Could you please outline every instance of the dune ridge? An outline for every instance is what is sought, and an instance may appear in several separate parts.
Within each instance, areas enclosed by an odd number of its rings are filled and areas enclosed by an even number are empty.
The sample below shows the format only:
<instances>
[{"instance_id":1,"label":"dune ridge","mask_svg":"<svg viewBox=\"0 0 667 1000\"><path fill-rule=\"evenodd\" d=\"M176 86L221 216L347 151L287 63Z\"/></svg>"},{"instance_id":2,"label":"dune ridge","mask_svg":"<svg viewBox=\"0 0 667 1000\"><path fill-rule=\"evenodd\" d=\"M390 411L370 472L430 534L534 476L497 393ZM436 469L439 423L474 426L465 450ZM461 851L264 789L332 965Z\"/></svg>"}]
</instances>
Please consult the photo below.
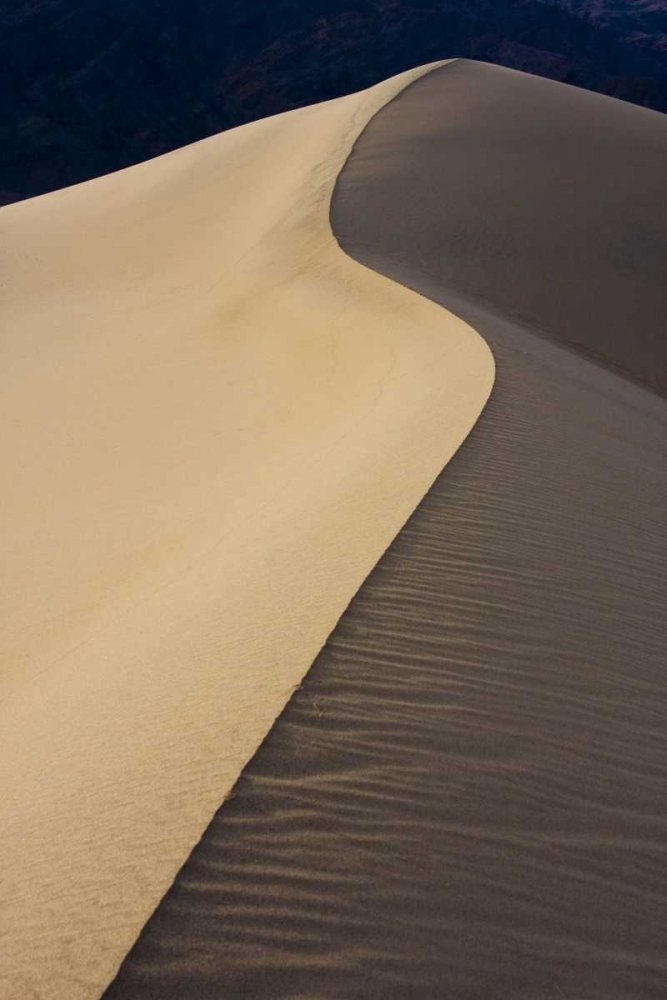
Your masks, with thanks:
<instances>
[{"instance_id":1,"label":"dune ridge","mask_svg":"<svg viewBox=\"0 0 667 1000\"><path fill-rule=\"evenodd\" d=\"M347 258L328 225L331 190L354 140L373 113L428 66L348 98L255 123L120 173L2 210L0 217L3 274L3 425L12 431L4 458L9 474L3 513L7 541L1 581L4 609L0 690L0 780L3 796L0 997L81 1000L99 995L218 806L320 649L354 592L477 419L493 385L494 361L483 339L451 314Z\"/></svg>"},{"instance_id":2,"label":"dune ridge","mask_svg":"<svg viewBox=\"0 0 667 1000\"><path fill-rule=\"evenodd\" d=\"M458 312L490 343L498 369L493 394L471 433L361 587L310 670L141 934L104 1000L177 1000L188 992L204 1000L255 998L508 1000L663 1000L667 996L665 839L667 742L664 652L667 642L666 432L667 310L662 272L667 235L663 193L666 120L572 88L459 59L411 84L370 121L340 173L332 205L332 226L346 253ZM657 393L637 386L650 376Z\"/></svg>"}]
</instances>

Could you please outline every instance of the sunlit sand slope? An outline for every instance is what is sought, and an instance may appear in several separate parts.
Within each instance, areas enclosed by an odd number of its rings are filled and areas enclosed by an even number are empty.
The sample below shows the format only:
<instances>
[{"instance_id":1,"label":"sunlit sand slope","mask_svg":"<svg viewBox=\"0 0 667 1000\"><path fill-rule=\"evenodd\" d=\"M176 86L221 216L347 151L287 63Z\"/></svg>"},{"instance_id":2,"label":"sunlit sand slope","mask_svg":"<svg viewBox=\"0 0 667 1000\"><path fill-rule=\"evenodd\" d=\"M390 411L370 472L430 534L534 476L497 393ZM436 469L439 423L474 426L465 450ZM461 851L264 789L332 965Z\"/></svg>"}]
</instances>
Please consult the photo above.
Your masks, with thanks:
<instances>
[{"instance_id":1,"label":"sunlit sand slope","mask_svg":"<svg viewBox=\"0 0 667 1000\"><path fill-rule=\"evenodd\" d=\"M333 238L327 217L332 186L355 138L374 112L423 70L359 95L247 126L122 173L4 210L0 215L2 258L2 388L5 449L2 670L0 693L2 998L84 998L98 995L360 584L478 417L494 381L492 355L476 332L446 311L346 258Z\"/></svg>"}]
</instances>

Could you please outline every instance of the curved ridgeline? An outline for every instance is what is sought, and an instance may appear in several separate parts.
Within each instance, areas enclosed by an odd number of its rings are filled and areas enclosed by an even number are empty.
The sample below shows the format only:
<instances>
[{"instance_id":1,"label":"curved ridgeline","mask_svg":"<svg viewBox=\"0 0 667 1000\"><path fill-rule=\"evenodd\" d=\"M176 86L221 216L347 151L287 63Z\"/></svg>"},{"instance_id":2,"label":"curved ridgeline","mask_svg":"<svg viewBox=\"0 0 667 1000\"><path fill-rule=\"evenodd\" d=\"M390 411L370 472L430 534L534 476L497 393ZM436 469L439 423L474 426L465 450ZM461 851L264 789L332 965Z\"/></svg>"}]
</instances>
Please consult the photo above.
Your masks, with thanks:
<instances>
[{"instance_id":1,"label":"curved ridgeline","mask_svg":"<svg viewBox=\"0 0 667 1000\"><path fill-rule=\"evenodd\" d=\"M457 311L488 339L499 371L491 400L473 431L356 596L306 678L180 873L106 994L106 1000L236 997L421 998L662 998L667 991L663 933L666 898L664 858L665 646L665 403L637 382L667 389L664 286L659 271L667 236L661 191L667 118L576 90L473 63L457 62L420 79L380 112L365 130L338 181L332 212L333 229L349 255Z\"/></svg>"}]
</instances>

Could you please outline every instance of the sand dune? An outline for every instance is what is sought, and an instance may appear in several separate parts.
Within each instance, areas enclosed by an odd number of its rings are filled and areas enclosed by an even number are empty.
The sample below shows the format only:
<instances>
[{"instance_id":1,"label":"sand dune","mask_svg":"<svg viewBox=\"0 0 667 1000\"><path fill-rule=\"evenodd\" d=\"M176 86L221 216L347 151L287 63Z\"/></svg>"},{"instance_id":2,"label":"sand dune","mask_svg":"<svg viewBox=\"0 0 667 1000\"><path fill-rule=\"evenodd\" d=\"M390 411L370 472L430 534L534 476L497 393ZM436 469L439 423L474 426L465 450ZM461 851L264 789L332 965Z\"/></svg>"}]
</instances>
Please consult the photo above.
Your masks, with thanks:
<instances>
[{"instance_id":1,"label":"sand dune","mask_svg":"<svg viewBox=\"0 0 667 1000\"><path fill-rule=\"evenodd\" d=\"M179 997L455 998L459 1000L661 1000L667 995L665 858L666 684L664 673L667 533L666 403L636 382L665 389L664 212L662 163L667 119L559 85L461 60L421 78L380 111L365 129L338 180L331 219L342 246L356 258L456 310L487 338L498 364L495 390L475 428L358 592L310 671L152 918L107 994L108 1000L168 1000Z\"/></svg>"},{"instance_id":2,"label":"sand dune","mask_svg":"<svg viewBox=\"0 0 667 1000\"><path fill-rule=\"evenodd\" d=\"M353 141L375 111L424 70L417 70L356 96L247 126L119 174L5 209L0 214L3 273L3 425L8 431L5 454L2 671L0 679L0 762L2 794L2 961L0 996L10 1000L98 996L199 836L310 664L353 594L478 417L493 382L493 358L480 336L453 315L345 257L331 234L328 215L331 190Z\"/></svg>"}]
</instances>

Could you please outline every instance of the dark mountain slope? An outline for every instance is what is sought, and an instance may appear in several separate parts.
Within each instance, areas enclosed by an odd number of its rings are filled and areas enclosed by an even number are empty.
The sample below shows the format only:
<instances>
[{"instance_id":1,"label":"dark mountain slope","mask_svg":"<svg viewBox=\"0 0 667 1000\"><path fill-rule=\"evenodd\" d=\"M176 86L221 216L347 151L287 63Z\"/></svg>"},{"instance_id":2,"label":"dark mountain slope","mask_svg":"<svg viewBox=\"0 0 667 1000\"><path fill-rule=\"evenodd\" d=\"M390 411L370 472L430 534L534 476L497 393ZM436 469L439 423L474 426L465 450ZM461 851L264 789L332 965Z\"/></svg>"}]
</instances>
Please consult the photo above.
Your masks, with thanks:
<instances>
[{"instance_id":1,"label":"dark mountain slope","mask_svg":"<svg viewBox=\"0 0 667 1000\"><path fill-rule=\"evenodd\" d=\"M667 70L662 53L630 41L615 28L533 0L473 0L467 4L456 0L256 0L251 4L225 0L0 0L0 200L7 202L61 187L135 163L220 131L263 116L355 91L410 67L448 56L471 56L602 91L667 111Z\"/></svg>"}]
</instances>

